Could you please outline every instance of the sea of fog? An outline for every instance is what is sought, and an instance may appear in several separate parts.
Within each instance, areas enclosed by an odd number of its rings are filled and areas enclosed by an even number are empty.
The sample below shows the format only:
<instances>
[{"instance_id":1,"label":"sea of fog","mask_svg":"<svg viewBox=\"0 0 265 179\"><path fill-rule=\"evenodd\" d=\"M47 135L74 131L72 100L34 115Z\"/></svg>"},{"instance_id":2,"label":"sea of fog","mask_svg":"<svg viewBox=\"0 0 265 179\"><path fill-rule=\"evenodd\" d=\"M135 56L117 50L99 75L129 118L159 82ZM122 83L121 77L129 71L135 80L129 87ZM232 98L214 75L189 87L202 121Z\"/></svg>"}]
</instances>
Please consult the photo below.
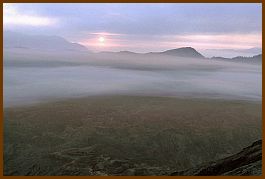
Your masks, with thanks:
<instances>
[{"instance_id":1,"label":"sea of fog","mask_svg":"<svg viewBox=\"0 0 265 179\"><path fill-rule=\"evenodd\" d=\"M119 57L107 55L103 56L97 55L87 57L90 63L86 63L86 57L82 57L82 63L66 65L62 59L56 59L56 65L42 65L45 63L34 63L34 59L31 55L29 58L33 58L28 61L25 55L22 60L28 63L20 63L20 55L12 56L4 56L4 74L4 106L8 107L64 98L70 98L86 96L103 95L138 95L161 96L184 97L213 98L249 100L261 101L262 93L262 70L261 65L243 64L238 64L230 62L218 62L202 59L178 59L164 56L150 57L125 56ZM43 56L43 61L52 64L51 54L48 59ZM64 58L59 56L53 58ZM74 55L73 58L78 58Z\"/></svg>"}]
</instances>

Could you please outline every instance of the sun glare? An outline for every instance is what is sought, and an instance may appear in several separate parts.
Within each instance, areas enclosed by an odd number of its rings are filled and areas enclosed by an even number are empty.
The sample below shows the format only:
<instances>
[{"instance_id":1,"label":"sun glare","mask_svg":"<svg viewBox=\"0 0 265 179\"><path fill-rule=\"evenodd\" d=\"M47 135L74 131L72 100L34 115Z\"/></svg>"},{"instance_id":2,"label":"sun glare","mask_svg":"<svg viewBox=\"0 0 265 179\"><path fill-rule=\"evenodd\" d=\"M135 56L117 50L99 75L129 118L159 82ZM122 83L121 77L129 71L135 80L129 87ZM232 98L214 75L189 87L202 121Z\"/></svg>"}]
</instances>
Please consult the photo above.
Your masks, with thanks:
<instances>
[{"instance_id":1,"label":"sun glare","mask_svg":"<svg viewBox=\"0 0 265 179\"><path fill-rule=\"evenodd\" d=\"M99 37L98 40L100 43L104 43L105 42L105 38L103 37Z\"/></svg>"}]
</instances>

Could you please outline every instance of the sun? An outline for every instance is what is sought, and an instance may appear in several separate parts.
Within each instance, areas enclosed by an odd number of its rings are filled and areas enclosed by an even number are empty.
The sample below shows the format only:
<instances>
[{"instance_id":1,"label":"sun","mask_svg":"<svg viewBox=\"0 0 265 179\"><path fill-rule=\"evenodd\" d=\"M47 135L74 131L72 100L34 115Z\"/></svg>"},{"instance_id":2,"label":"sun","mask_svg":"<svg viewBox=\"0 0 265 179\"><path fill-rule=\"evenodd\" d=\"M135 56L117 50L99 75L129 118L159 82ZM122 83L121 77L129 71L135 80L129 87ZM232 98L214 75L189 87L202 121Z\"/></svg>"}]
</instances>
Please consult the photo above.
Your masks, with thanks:
<instances>
[{"instance_id":1,"label":"sun","mask_svg":"<svg viewBox=\"0 0 265 179\"><path fill-rule=\"evenodd\" d=\"M98 40L100 43L104 43L105 42L105 38L103 37L99 37Z\"/></svg>"}]
</instances>

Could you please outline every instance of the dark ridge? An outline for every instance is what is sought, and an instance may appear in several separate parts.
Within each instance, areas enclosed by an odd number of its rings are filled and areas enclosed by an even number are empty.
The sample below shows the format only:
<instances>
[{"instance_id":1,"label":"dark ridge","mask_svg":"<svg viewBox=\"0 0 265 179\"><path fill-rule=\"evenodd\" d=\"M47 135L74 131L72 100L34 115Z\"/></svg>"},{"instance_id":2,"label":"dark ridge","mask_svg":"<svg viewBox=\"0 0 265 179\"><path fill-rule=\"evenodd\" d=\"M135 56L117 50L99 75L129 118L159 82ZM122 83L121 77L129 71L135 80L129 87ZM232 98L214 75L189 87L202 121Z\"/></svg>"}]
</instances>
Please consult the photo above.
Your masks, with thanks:
<instances>
[{"instance_id":1,"label":"dark ridge","mask_svg":"<svg viewBox=\"0 0 265 179\"><path fill-rule=\"evenodd\" d=\"M180 48L169 50L162 52L159 53L162 54L174 56L183 57L198 58L205 58L205 57L193 48L191 47L184 47Z\"/></svg>"},{"instance_id":2,"label":"dark ridge","mask_svg":"<svg viewBox=\"0 0 265 179\"><path fill-rule=\"evenodd\" d=\"M207 164L186 170L172 173L171 176L207 176L228 175L241 175L239 176L248 175L260 175L262 174L261 170L262 150L262 142L263 141L259 140L255 142L250 146L245 148L240 152L236 154L226 158Z\"/></svg>"},{"instance_id":3,"label":"dark ridge","mask_svg":"<svg viewBox=\"0 0 265 179\"><path fill-rule=\"evenodd\" d=\"M241 62L248 62L257 63L261 63L262 61L262 54L259 54L251 57L239 56L231 58L217 57L213 57L210 59L217 60L224 60L228 61Z\"/></svg>"},{"instance_id":4,"label":"dark ridge","mask_svg":"<svg viewBox=\"0 0 265 179\"><path fill-rule=\"evenodd\" d=\"M137 54L139 53L128 51L120 51L117 53L124 54Z\"/></svg>"}]
</instances>

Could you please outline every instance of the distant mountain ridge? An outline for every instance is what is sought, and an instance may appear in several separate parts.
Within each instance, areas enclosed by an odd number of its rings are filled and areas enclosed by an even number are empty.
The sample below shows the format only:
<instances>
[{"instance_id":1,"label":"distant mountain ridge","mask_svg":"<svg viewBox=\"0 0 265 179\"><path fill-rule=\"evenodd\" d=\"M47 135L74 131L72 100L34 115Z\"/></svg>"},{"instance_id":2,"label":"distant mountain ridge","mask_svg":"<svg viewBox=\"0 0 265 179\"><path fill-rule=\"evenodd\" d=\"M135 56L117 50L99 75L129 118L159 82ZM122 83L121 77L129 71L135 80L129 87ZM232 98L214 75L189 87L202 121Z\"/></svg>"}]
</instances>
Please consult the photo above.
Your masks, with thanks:
<instances>
[{"instance_id":1,"label":"distant mountain ridge","mask_svg":"<svg viewBox=\"0 0 265 179\"><path fill-rule=\"evenodd\" d=\"M250 57L238 56L231 58L219 57L215 57L209 58L205 57L192 47L183 47L179 48L168 50L161 52L155 52L143 53L139 53L128 51L110 52L104 51L106 52L99 52L101 53L110 54L129 55L165 55L178 57L189 58L209 59L214 60L224 60L236 62L242 62L257 63L257 64L262 62L262 54L255 55Z\"/></svg>"},{"instance_id":2,"label":"distant mountain ridge","mask_svg":"<svg viewBox=\"0 0 265 179\"><path fill-rule=\"evenodd\" d=\"M254 47L253 48L243 49L206 49L201 51L203 55L210 58L214 56L221 56L227 58L232 58L238 56L252 56L257 54L261 54L262 52L262 48Z\"/></svg>"},{"instance_id":3,"label":"distant mountain ridge","mask_svg":"<svg viewBox=\"0 0 265 179\"><path fill-rule=\"evenodd\" d=\"M70 42L63 38L59 36L38 35L29 35L8 31L4 31L4 42L3 44L4 48L20 48L29 49L50 50L60 50L81 51L87 51L87 48L81 44L75 43Z\"/></svg>"},{"instance_id":4,"label":"distant mountain ridge","mask_svg":"<svg viewBox=\"0 0 265 179\"><path fill-rule=\"evenodd\" d=\"M88 49L82 45L77 43L73 43L68 41L62 37L58 36L38 35L29 35L8 31L4 31L4 42L3 44L4 48L15 48L26 49L49 50L56 50L77 51L81 51L88 52ZM139 53L128 51L111 52L105 51L99 53L106 54L129 55L166 55L175 57L190 58L208 59L215 60L224 60L236 62L247 62L259 64L262 62L262 54L257 55L250 57L237 56L232 58L227 58L219 56L215 56L211 58L208 58L204 56L195 49L191 47L182 47L159 52ZM253 48L254 50L258 50L260 49Z\"/></svg>"},{"instance_id":5,"label":"distant mountain ridge","mask_svg":"<svg viewBox=\"0 0 265 179\"><path fill-rule=\"evenodd\" d=\"M193 48L191 47L183 47L181 48L173 49L162 52L159 53L161 54L174 56L183 57L198 58L205 58L205 57Z\"/></svg>"},{"instance_id":6,"label":"distant mountain ridge","mask_svg":"<svg viewBox=\"0 0 265 179\"><path fill-rule=\"evenodd\" d=\"M257 54L259 55L255 55L251 57L249 57L239 56L231 58L217 57L213 57L209 59L216 60L223 60L237 62L247 62L258 63L262 63L262 54Z\"/></svg>"},{"instance_id":7,"label":"distant mountain ridge","mask_svg":"<svg viewBox=\"0 0 265 179\"><path fill-rule=\"evenodd\" d=\"M153 54L166 55L179 57L196 58L205 58L205 57L193 48L191 47L182 47L180 48L172 49L160 52L150 52L145 54Z\"/></svg>"},{"instance_id":8,"label":"distant mountain ridge","mask_svg":"<svg viewBox=\"0 0 265 179\"><path fill-rule=\"evenodd\" d=\"M126 51L112 52L107 51L101 52L99 53L112 54L120 54L127 55L132 54L137 55L150 55L154 54L163 55L174 56L179 57L196 58L206 58L192 47L182 47L180 48L172 49L160 52L154 52L142 53L138 53L130 51Z\"/></svg>"}]
</instances>

